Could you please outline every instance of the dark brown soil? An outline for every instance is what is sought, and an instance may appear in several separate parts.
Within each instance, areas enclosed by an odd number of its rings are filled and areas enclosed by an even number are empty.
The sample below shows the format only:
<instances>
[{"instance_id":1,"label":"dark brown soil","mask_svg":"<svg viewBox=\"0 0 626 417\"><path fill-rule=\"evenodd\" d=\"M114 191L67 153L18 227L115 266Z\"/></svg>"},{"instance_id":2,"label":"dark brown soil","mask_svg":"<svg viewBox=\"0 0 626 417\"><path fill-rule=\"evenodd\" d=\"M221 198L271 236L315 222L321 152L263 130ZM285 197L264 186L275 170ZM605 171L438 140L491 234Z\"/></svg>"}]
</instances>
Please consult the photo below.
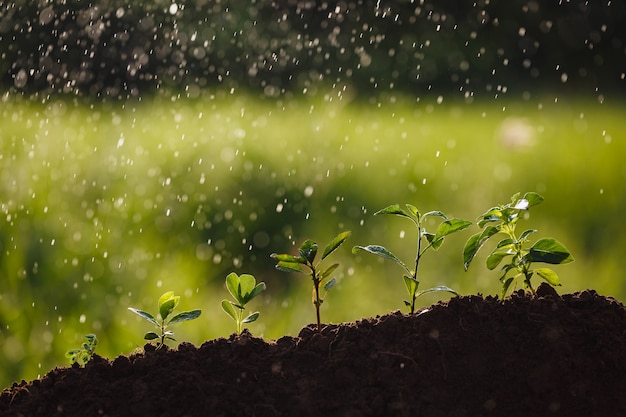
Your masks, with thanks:
<instances>
[{"instance_id":1,"label":"dark brown soil","mask_svg":"<svg viewBox=\"0 0 626 417\"><path fill-rule=\"evenodd\" d=\"M626 415L626 308L614 299L600 296L592 290L560 296L544 284L533 297L517 291L503 303L494 297L468 296L441 302L413 316L396 313L351 323L326 326L319 335L311 325L303 329L297 337L284 337L275 341L266 341L248 334L205 342L200 348L184 342L175 349L156 350L147 344L143 353L119 357L111 361L97 356L84 368L56 368L39 380L15 384L0 394L0 416L409 416L611 416Z\"/></svg>"}]
</instances>

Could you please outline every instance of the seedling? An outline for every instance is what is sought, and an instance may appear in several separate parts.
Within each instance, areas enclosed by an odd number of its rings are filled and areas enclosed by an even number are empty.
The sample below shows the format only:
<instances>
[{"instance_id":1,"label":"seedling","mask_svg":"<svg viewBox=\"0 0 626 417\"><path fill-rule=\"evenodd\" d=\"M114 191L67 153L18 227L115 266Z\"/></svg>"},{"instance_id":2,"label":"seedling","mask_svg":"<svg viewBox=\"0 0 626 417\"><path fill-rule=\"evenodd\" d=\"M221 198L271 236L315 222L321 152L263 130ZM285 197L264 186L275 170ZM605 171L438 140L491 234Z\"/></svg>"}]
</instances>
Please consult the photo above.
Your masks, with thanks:
<instances>
[{"instance_id":1,"label":"seedling","mask_svg":"<svg viewBox=\"0 0 626 417\"><path fill-rule=\"evenodd\" d=\"M552 269L546 268L531 269L531 265L535 262L551 264L565 264L574 260L567 248L554 238L543 238L538 240L528 248L525 248L529 236L538 231L533 229L526 230L519 235L515 234L517 223L530 208L544 201L542 196L533 192L528 192L520 199L520 192L513 195L509 204L493 207L478 218L478 226L484 230L471 236L464 246L464 266L466 271L477 252L489 238L498 234L502 234L506 237L499 241L495 248L486 259L486 265L489 270L494 270L505 258L509 261L501 269L502 297L503 299L512 283L518 278L523 277L525 287L534 293L535 291L531 283L531 278L535 273L552 286L559 286L560 282L558 276Z\"/></svg>"},{"instance_id":2,"label":"seedling","mask_svg":"<svg viewBox=\"0 0 626 417\"><path fill-rule=\"evenodd\" d=\"M338 248L350 235L350 230L339 234L325 247L319 262L314 262L319 248L317 243L311 240L307 240L299 247L299 255L295 256L287 254L278 254L274 253L270 256L277 261L276 268L281 271L290 272L308 273L312 280L313 286L312 301L315 307L317 322L317 330L321 332L320 307L324 300L327 291L335 285L335 278L326 281L323 286L325 292L324 295L320 295L320 286L335 270L340 264L334 263L324 270L320 272L319 268L322 261Z\"/></svg>"},{"instance_id":3,"label":"seedling","mask_svg":"<svg viewBox=\"0 0 626 417\"><path fill-rule=\"evenodd\" d=\"M85 336L86 342L83 342L82 347L77 349L70 349L65 353L65 357L69 359L71 365L78 363L82 367L84 367L86 363L90 361L95 353L96 345L97 347L98 341L97 336L93 334L89 334Z\"/></svg>"},{"instance_id":4,"label":"seedling","mask_svg":"<svg viewBox=\"0 0 626 417\"><path fill-rule=\"evenodd\" d=\"M235 301L223 300L221 303L222 308L228 315L234 319L237 325L237 333L240 335L243 329L243 324L251 323L257 320L260 314L258 311L250 314L244 318L244 311L246 304L267 288L264 282L257 284L254 275L244 274L240 276L233 272L226 276L226 286Z\"/></svg>"},{"instance_id":5,"label":"seedling","mask_svg":"<svg viewBox=\"0 0 626 417\"><path fill-rule=\"evenodd\" d=\"M420 261L425 252L429 249L437 250L442 245L444 240L447 235L460 231L470 226L471 222L460 219L449 219L442 211L431 211L421 215L416 207L409 204L405 204L406 210L397 205L391 205L375 213L374 215L385 214L396 215L410 219L414 224L418 231L417 247L415 263L415 269L411 270L406 264L390 251L384 247L379 245L357 246L353 247L352 252L356 253L360 251L365 251L381 257L395 262L403 268L406 272L403 276L405 285L410 297L410 300L404 300L404 304L409 308L410 314L414 313L417 298L426 293L441 291L447 292L458 295L455 291L446 286L438 286L424 290L418 291L419 285L418 274ZM434 234L427 232L423 225L424 220L428 217L440 217L442 220Z\"/></svg>"},{"instance_id":6,"label":"seedling","mask_svg":"<svg viewBox=\"0 0 626 417\"><path fill-rule=\"evenodd\" d=\"M193 310L180 313L169 318L173 311L179 303L180 296L175 296L172 291L168 291L161 296L158 301L159 312L156 318L150 313L130 307L128 309L152 324L158 328L158 332L152 331L146 333L144 339L150 341L157 340L157 349L164 345L166 340L170 340L175 341L172 331L168 330L169 325L180 322L191 320L200 316L202 310Z\"/></svg>"}]
</instances>

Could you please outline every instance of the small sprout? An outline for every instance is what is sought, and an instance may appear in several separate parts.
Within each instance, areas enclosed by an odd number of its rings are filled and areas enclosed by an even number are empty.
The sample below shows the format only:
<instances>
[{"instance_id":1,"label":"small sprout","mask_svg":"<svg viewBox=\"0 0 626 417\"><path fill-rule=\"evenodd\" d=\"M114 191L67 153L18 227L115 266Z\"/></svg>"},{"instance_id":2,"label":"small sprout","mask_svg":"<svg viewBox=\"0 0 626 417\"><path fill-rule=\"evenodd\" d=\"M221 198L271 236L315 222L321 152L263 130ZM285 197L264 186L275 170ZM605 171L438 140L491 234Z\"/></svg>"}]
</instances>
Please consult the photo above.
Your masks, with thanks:
<instances>
[{"instance_id":1,"label":"small sprout","mask_svg":"<svg viewBox=\"0 0 626 417\"><path fill-rule=\"evenodd\" d=\"M84 367L86 363L90 361L95 353L96 345L97 347L98 341L97 336L93 334L89 334L85 336L86 342L83 342L82 347L77 349L70 349L65 353L65 357L69 359L71 365L78 363L82 367Z\"/></svg>"},{"instance_id":2,"label":"small sprout","mask_svg":"<svg viewBox=\"0 0 626 417\"><path fill-rule=\"evenodd\" d=\"M322 261L339 247L350 236L351 232L347 231L341 233L334 238L324 249L320 260L316 264L315 259L318 251L318 247L317 243L311 240L307 240L299 247L299 255L295 256L287 254L272 254L271 257L277 261L276 269L286 272L291 272L308 273L312 279L313 285L312 301L316 309L317 327L318 331L321 331L320 307L324 300L324 296L320 296L320 286L335 270L340 264L334 263L324 270L320 272L319 267ZM335 285L335 277L324 283L323 288L326 292ZM307 267L308 271L303 268Z\"/></svg>"},{"instance_id":3,"label":"small sprout","mask_svg":"<svg viewBox=\"0 0 626 417\"><path fill-rule=\"evenodd\" d=\"M459 219L448 219L446 215L440 211L431 211L421 215L416 207L406 203L406 210L397 205L391 205L375 213L375 215L382 214L396 215L410 219L418 229L417 250L415 265L415 269L411 270L406 264L390 251L384 247L379 245L357 246L353 247L352 253L356 253L360 251L365 251L381 257L395 262L403 268L406 272L403 277L406 288L410 296L410 300L404 300L404 303L409 309L411 315L415 312L415 306L417 298L426 293L441 291L449 292L453 294L458 295L455 291L446 286L439 286L420 291L418 291L419 283L418 277L419 263L424 253L431 248L435 250L439 249L447 235L463 230L470 226L471 222ZM427 216L439 217L443 220L439 225L434 234L426 231L422 223Z\"/></svg>"},{"instance_id":4,"label":"small sprout","mask_svg":"<svg viewBox=\"0 0 626 417\"><path fill-rule=\"evenodd\" d=\"M464 246L464 266L466 271L478 251L488 239L497 234L504 234L505 238L501 240L487 258L486 263L487 269L494 270L503 260L508 258L508 262L501 269L502 297L503 299L512 283L518 278L524 277L524 287L535 293L530 280L535 273L552 286L559 286L560 282L556 273L548 268L531 269L531 263L536 262L551 264L565 264L574 260L567 248L554 238L544 238L537 240L530 248L525 248L529 236L538 231L533 229L526 230L518 236L515 229L518 221L522 216L523 212L544 201L542 196L533 192L528 192L520 199L520 193L516 193L508 204L491 208L478 218L478 226L484 230L471 236Z\"/></svg>"},{"instance_id":5,"label":"small sprout","mask_svg":"<svg viewBox=\"0 0 626 417\"><path fill-rule=\"evenodd\" d=\"M226 277L226 286L235 301L223 300L221 303L222 308L228 315L234 319L237 325L237 334L241 334L244 323L251 323L257 320L260 314L258 311L250 314L244 318L244 311L246 304L267 288L264 282L257 284L254 275L244 274L240 276L233 272Z\"/></svg>"},{"instance_id":6,"label":"small sprout","mask_svg":"<svg viewBox=\"0 0 626 417\"><path fill-rule=\"evenodd\" d=\"M168 319L170 315L179 303L180 296L176 296L170 291L163 294L158 301L159 312L156 319L151 313L130 307L128 309L152 324L158 328L159 332L150 331L145 334L144 339L150 341L157 340L157 349L164 345L166 340L170 340L175 341L172 331L167 330L168 326L175 323L191 320L200 316L202 310L194 310L180 313Z\"/></svg>"}]
</instances>

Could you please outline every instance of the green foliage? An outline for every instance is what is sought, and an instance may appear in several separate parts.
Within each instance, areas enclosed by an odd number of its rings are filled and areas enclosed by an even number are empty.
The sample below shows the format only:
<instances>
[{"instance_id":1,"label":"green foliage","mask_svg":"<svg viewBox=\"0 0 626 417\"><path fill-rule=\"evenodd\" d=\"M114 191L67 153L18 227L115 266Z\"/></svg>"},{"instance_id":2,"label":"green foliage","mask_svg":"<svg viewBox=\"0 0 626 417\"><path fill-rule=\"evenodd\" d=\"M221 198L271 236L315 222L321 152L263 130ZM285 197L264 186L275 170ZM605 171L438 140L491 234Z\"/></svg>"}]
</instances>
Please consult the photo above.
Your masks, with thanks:
<instances>
[{"instance_id":1,"label":"green foliage","mask_svg":"<svg viewBox=\"0 0 626 417\"><path fill-rule=\"evenodd\" d=\"M315 261L318 250L318 244L311 240L307 240L299 247L299 255L295 256L287 254L279 254L273 253L270 256L277 261L276 269L286 272L291 272L308 273L312 279L313 287L312 299L316 310L317 324L318 331L321 331L320 307L324 300L324 296L320 296L320 286L335 270L340 265L336 262L320 272L319 267L322 261L344 243L351 233L350 231L339 233L324 249L321 258L317 264ZM326 292L335 285L335 277L324 283L323 288Z\"/></svg>"},{"instance_id":2,"label":"green foliage","mask_svg":"<svg viewBox=\"0 0 626 417\"><path fill-rule=\"evenodd\" d=\"M249 274L243 274L240 276L233 272L226 276L226 286L235 301L226 300L222 300L221 304L222 308L230 317L234 319L237 325L237 333L240 335L243 329L243 324L247 323L251 323L257 320L260 314L258 311L250 314L244 318L244 311L246 304L267 288L264 282L257 284L254 276Z\"/></svg>"},{"instance_id":3,"label":"green foliage","mask_svg":"<svg viewBox=\"0 0 626 417\"><path fill-rule=\"evenodd\" d=\"M157 317L147 312L130 307L128 309L142 318L151 323L158 328L158 332L152 331L146 333L144 339L150 341L157 340L157 348L163 347L166 340L170 340L175 341L172 331L168 330L169 325L180 322L191 320L200 316L202 310L193 310L180 313L175 315L168 319L178 304L181 296L175 296L173 291L168 291L161 296L158 301L159 312Z\"/></svg>"},{"instance_id":4,"label":"green foliage","mask_svg":"<svg viewBox=\"0 0 626 417\"><path fill-rule=\"evenodd\" d=\"M460 219L448 219L446 215L440 211L431 211L421 215L416 207L406 203L406 210L397 205L391 205L375 213L375 215L384 214L397 215L408 219L412 221L418 230L417 249L415 264L415 269L411 270L406 264L390 251L384 247L379 245L357 246L353 247L353 254L361 251L365 251L381 257L395 262L403 268L406 272L403 277L406 288L410 296L410 300L404 300L405 305L408 307L411 314L415 313L415 304L417 298L426 293L440 291L445 291L456 295L456 292L446 286L439 286L420 291L418 291L419 286L418 273L420 260L425 252L429 249L438 250L441 246L446 236L453 233L460 231L470 226L471 222ZM423 220L429 216L440 217L442 221L434 233L427 232L423 225Z\"/></svg>"},{"instance_id":5,"label":"green foliage","mask_svg":"<svg viewBox=\"0 0 626 417\"><path fill-rule=\"evenodd\" d=\"M65 357L69 359L71 365L78 363L82 367L91 360L95 352L96 347L98 343L97 336L93 334L89 334L85 336L86 342L83 342L81 348L71 349L65 353Z\"/></svg>"},{"instance_id":6,"label":"green foliage","mask_svg":"<svg viewBox=\"0 0 626 417\"><path fill-rule=\"evenodd\" d=\"M512 196L510 203L491 208L478 218L478 226L484 230L471 236L466 243L463 251L465 271L479 250L493 235L502 234L506 237L499 241L486 260L487 269L494 270L503 260L509 259L501 269L502 297L504 297L513 282L518 278L524 277L524 286L534 293L534 289L531 284L531 278L535 273L552 286L559 286L560 282L556 273L548 268L531 269L532 263L537 262L552 264L565 264L574 260L567 248L554 238L541 238L529 247L525 247L529 236L538 231L533 229L524 230L518 237L516 230L517 223L530 208L543 202L544 198L539 194L532 192L528 192L520 199L520 192Z\"/></svg>"}]
</instances>

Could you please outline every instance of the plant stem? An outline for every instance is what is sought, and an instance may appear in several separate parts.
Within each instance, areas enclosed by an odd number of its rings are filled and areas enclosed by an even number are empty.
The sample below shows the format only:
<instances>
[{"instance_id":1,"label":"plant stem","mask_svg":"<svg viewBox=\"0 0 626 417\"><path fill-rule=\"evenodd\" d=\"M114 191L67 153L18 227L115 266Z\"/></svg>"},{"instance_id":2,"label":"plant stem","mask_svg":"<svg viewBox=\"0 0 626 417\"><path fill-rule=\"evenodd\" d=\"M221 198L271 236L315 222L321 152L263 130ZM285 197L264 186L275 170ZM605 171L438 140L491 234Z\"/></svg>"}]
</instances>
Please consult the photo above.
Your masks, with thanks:
<instances>
[{"instance_id":1,"label":"plant stem","mask_svg":"<svg viewBox=\"0 0 626 417\"><path fill-rule=\"evenodd\" d=\"M321 328L320 309L321 302L319 294L319 286L321 282L317 277L315 268L313 266L312 271L312 276L314 287L315 298L314 303L316 309L317 327L318 332L321 332Z\"/></svg>"},{"instance_id":2,"label":"plant stem","mask_svg":"<svg viewBox=\"0 0 626 417\"><path fill-rule=\"evenodd\" d=\"M420 282L417 280L419 264L422 255L421 248L421 243L422 233L421 226L422 225L418 224L418 235L417 250L417 254L415 264L415 269L413 273L413 278L416 282ZM412 295L412 300L410 310L410 314L414 314L415 308L417 289L417 285L416 288Z\"/></svg>"}]
</instances>

